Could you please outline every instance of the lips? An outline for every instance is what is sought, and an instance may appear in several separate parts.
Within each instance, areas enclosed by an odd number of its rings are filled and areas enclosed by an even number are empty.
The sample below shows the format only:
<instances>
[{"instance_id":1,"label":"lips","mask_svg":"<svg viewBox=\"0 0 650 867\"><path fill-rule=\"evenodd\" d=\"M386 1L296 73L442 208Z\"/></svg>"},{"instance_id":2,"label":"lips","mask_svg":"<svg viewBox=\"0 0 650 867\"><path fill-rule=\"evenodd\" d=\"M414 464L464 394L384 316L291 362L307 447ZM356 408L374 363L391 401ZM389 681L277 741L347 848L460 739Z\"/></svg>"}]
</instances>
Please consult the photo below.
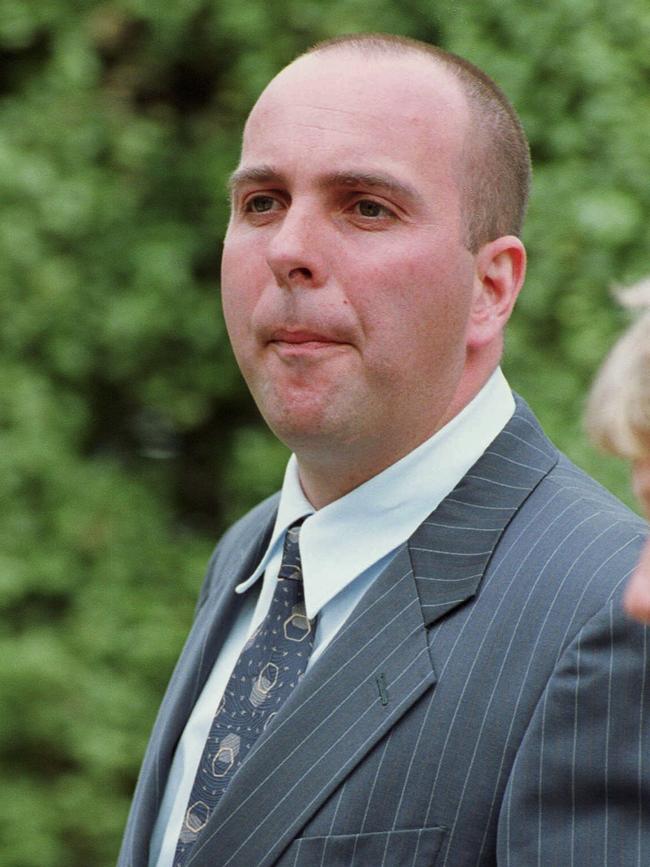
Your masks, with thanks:
<instances>
[{"instance_id":1,"label":"lips","mask_svg":"<svg viewBox=\"0 0 650 867\"><path fill-rule=\"evenodd\" d=\"M278 329L272 333L269 342L276 343L282 343L294 345L313 344L321 344L325 345L340 344L343 342L334 336L318 332L307 330L296 330Z\"/></svg>"},{"instance_id":2,"label":"lips","mask_svg":"<svg viewBox=\"0 0 650 867\"><path fill-rule=\"evenodd\" d=\"M272 330L268 335L266 345L279 357L288 363L299 362L314 362L337 355L342 351L350 347L350 343L342 334L312 330L307 328L288 328L282 327Z\"/></svg>"}]
</instances>

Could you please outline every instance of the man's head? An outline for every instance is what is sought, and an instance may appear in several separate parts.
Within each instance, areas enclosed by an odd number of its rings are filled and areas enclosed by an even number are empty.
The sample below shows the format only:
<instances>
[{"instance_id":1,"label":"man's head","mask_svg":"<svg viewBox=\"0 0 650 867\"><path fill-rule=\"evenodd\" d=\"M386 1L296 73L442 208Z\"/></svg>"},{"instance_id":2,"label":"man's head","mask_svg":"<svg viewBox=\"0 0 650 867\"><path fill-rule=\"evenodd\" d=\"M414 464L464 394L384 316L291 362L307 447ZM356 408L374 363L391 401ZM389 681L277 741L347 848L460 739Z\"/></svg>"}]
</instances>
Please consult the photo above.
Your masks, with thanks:
<instances>
[{"instance_id":1,"label":"man's head","mask_svg":"<svg viewBox=\"0 0 650 867\"><path fill-rule=\"evenodd\" d=\"M462 77L435 56L409 46L385 48L363 39L361 44L327 44L292 63L269 84L252 111L244 133L241 162L233 177L233 210L224 248L222 290L225 317L236 357L263 415L275 433L297 453L304 487L317 505L345 492L406 454L458 413L477 392L499 362L503 330L524 275L525 255L519 238L502 232L492 201L485 207L494 229L487 231L485 217L469 218L471 173L482 161L494 169L486 155L488 122L476 122L477 108Z\"/></svg>"}]
</instances>

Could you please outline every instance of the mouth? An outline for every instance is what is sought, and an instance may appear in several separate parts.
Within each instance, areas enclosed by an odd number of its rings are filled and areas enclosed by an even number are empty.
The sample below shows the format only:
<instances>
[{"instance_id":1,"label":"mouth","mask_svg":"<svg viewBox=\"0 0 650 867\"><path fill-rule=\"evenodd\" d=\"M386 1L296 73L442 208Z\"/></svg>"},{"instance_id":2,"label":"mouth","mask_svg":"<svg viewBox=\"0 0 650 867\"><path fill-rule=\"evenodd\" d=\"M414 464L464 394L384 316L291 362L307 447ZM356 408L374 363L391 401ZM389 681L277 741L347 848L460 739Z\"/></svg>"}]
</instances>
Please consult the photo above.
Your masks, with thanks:
<instances>
[{"instance_id":1,"label":"mouth","mask_svg":"<svg viewBox=\"0 0 650 867\"><path fill-rule=\"evenodd\" d=\"M279 329L272 332L268 341L269 344L282 351L294 354L302 352L317 351L346 345L347 342L333 335L309 330L297 329Z\"/></svg>"}]
</instances>

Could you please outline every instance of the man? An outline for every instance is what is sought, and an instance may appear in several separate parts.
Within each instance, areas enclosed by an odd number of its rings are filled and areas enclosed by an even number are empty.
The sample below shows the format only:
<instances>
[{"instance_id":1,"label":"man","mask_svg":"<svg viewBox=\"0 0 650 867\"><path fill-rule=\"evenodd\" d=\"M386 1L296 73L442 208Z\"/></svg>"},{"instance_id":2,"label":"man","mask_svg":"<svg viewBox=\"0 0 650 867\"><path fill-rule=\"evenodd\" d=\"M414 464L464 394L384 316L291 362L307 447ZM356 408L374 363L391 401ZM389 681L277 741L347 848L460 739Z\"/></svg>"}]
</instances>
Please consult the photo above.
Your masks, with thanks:
<instances>
[{"instance_id":1,"label":"man","mask_svg":"<svg viewBox=\"0 0 650 867\"><path fill-rule=\"evenodd\" d=\"M466 62L419 43L377 35L325 43L285 68L262 93L246 124L240 165L232 177L232 215L224 248L222 286L226 323L238 362L266 422L293 451L281 495L263 503L228 532L213 555L194 625L160 711L138 784L119 867L312 867L320 865L637 865L650 863L647 759L650 715L646 632L621 614L618 591L636 562L644 526L555 450L522 400L515 403L498 367L504 330L525 274L525 252L519 237L530 171L525 137L511 107L490 79ZM287 639L275 663L250 662L272 633L280 641ZM295 596L286 620L273 609L290 584Z\"/></svg>"}]
</instances>

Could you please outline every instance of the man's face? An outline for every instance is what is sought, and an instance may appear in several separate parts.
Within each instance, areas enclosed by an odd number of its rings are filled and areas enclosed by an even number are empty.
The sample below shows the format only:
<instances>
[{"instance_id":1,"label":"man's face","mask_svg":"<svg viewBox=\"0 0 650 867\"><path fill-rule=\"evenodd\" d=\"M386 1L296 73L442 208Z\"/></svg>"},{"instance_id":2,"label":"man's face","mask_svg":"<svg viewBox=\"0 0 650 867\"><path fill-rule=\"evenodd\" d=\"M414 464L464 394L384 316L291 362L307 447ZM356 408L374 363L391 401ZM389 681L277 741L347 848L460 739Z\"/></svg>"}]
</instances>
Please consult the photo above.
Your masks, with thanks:
<instances>
[{"instance_id":1,"label":"man's face","mask_svg":"<svg viewBox=\"0 0 650 867\"><path fill-rule=\"evenodd\" d=\"M423 57L369 57L336 50L303 58L284 70L269 86L253 109L245 130L240 166L234 177L232 215L225 242L222 272L222 296L226 323L238 363L261 412L276 435L306 460L336 463L343 453L376 473L426 439L462 407L467 324L474 283L474 258L465 246L457 180L468 115L456 81Z\"/></svg>"}]
</instances>

